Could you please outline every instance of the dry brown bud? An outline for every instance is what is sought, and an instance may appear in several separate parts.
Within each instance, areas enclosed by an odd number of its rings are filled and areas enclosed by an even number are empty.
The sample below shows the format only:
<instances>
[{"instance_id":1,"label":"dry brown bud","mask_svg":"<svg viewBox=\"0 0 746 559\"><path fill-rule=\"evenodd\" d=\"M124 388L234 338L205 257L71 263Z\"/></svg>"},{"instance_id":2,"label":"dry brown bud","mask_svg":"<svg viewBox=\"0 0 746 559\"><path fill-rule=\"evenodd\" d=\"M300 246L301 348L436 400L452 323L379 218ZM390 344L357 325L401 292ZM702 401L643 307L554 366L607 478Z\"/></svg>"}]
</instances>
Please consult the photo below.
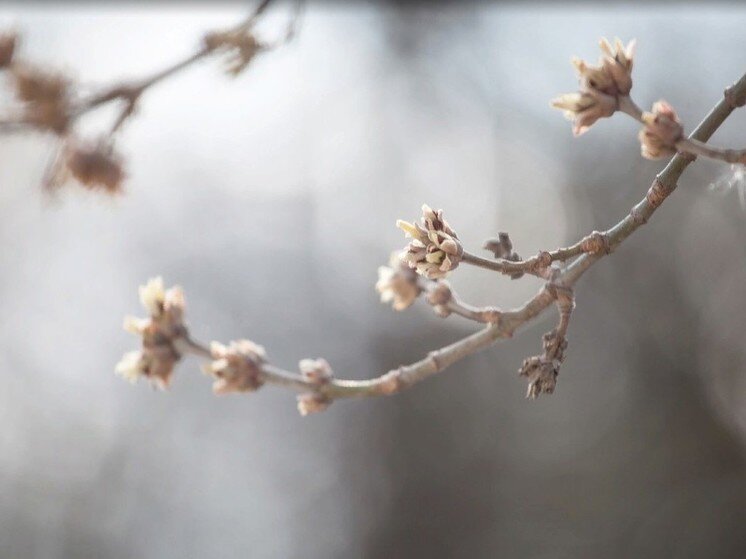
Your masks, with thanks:
<instances>
[{"instance_id":1,"label":"dry brown bud","mask_svg":"<svg viewBox=\"0 0 746 559\"><path fill-rule=\"evenodd\" d=\"M250 30L242 29L237 30L233 30L213 32L206 35L204 39L205 47L211 51L220 51L228 54L226 70L231 75L236 76L242 72L249 64L254 57L263 47Z\"/></svg>"},{"instance_id":2,"label":"dry brown bud","mask_svg":"<svg viewBox=\"0 0 746 559\"><path fill-rule=\"evenodd\" d=\"M150 316L143 319L132 317L125 317L124 329L141 337L141 350L126 354L116 367L116 372L131 382L136 382L141 375L147 378L157 387L163 389L169 386L175 365L180 360L181 356L174 343L188 334L184 321L185 302L183 292L178 286L165 291L162 278L153 278L145 285L140 287L140 299Z\"/></svg>"},{"instance_id":3,"label":"dry brown bud","mask_svg":"<svg viewBox=\"0 0 746 559\"><path fill-rule=\"evenodd\" d=\"M306 416L312 413L322 412L328 408L332 401L329 397L319 393L305 393L297 396L297 405L299 413L303 416Z\"/></svg>"},{"instance_id":4,"label":"dry brown bud","mask_svg":"<svg viewBox=\"0 0 746 559\"><path fill-rule=\"evenodd\" d=\"M550 394L554 392L559 371L559 364L552 361L545 360L542 356L535 356L525 359L519 371L519 375L527 377L529 382L526 397L530 399L535 399L542 394Z\"/></svg>"},{"instance_id":5,"label":"dry brown bud","mask_svg":"<svg viewBox=\"0 0 746 559\"><path fill-rule=\"evenodd\" d=\"M652 112L645 112L642 117L645 124L638 137L641 143L641 150L642 156L648 159L658 159L673 156L676 152L675 144L683 138L683 127L673 107L665 101L661 100L653 104Z\"/></svg>"},{"instance_id":6,"label":"dry brown bud","mask_svg":"<svg viewBox=\"0 0 746 559\"><path fill-rule=\"evenodd\" d=\"M112 145L105 142L99 142L89 145L72 142L65 148L65 161L66 171L82 185L90 190L102 190L108 194L119 194L122 190L122 182L126 176L123 167L122 159L114 150Z\"/></svg>"},{"instance_id":7,"label":"dry brown bud","mask_svg":"<svg viewBox=\"0 0 746 559\"><path fill-rule=\"evenodd\" d=\"M613 115L618 105L615 97L593 90L565 94L551 101L553 107L563 110L566 118L573 121L573 133L577 136L582 135L600 118L609 117Z\"/></svg>"},{"instance_id":8,"label":"dry brown bud","mask_svg":"<svg viewBox=\"0 0 746 559\"><path fill-rule=\"evenodd\" d=\"M542 338L542 342L544 351L544 359L554 361L561 363L564 359L564 352L568 346L568 342L566 338L558 335L557 329L556 329L544 334Z\"/></svg>"},{"instance_id":9,"label":"dry brown bud","mask_svg":"<svg viewBox=\"0 0 746 559\"><path fill-rule=\"evenodd\" d=\"M430 279L436 279L443 278L460 263L463 253L463 248L456 234L444 219L442 210L433 211L426 203L422 208L423 215L419 223L413 223L397 220L397 226L403 230L412 240L405 251L401 253L401 259L420 274Z\"/></svg>"},{"instance_id":10,"label":"dry brown bud","mask_svg":"<svg viewBox=\"0 0 746 559\"><path fill-rule=\"evenodd\" d=\"M18 40L17 34L14 32L7 32L3 33L0 33L0 69L8 68L12 63Z\"/></svg>"},{"instance_id":11,"label":"dry brown bud","mask_svg":"<svg viewBox=\"0 0 746 559\"><path fill-rule=\"evenodd\" d=\"M24 118L29 124L43 130L49 130L62 135L67 129L69 124L71 105L70 101L69 80L58 74L47 73L26 65L14 65L11 69L16 91L15 91L17 99L24 104Z\"/></svg>"},{"instance_id":12,"label":"dry brown bud","mask_svg":"<svg viewBox=\"0 0 746 559\"><path fill-rule=\"evenodd\" d=\"M399 254L395 252L391 255L390 262L390 266L382 266L378 268L378 280L375 286L376 290L380 293L380 300L384 303L392 303L393 308L399 312L409 307L421 293L421 289L417 282L417 274L405 264L400 261Z\"/></svg>"},{"instance_id":13,"label":"dry brown bud","mask_svg":"<svg viewBox=\"0 0 746 559\"><path fill-rule=\"evenodd\" d=\"M304 359L299 362L299 368L303 378L315 384L324 384L329 382L333 376L333 372L328 362L322 358L317 359Z\"/></svg>"}]
</instances>

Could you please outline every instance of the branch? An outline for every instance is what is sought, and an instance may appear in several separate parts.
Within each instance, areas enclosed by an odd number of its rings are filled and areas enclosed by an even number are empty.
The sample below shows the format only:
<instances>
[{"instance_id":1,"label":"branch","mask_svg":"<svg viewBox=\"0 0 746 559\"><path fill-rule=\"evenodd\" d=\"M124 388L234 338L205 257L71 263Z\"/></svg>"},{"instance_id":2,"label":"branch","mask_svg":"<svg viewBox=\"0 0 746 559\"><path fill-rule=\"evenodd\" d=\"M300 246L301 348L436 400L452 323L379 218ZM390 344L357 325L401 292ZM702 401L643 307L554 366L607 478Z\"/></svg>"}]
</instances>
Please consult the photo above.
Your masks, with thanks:
<instances>
[{"instance_id":1,"label":"branch","mask_svg":"<svg viewBox=\"0 0 746 559\"><path fill-rule=\"evenodd\" d=\"M462 260L466 263L515 277L520 277L524 272L541 278L545 278L549 266L554 262L564 262L585 253L593 254L601 252L610 252L604 235L598 231L594 231L569 247L561 248L550 251L541 251L534 256L525 260L514 261L503 258L495 260L489 260L472 254L465 251Z\"/></svg>"},{"instance_id":2,"label":"branch","mask_svg":"<svg viewBox=\"0 0 746 559\"><path fill-rule=\"evenodd\" d=\"M245 339L225 345L214 342L210 347L192 339L184 323L184 298L180 288L165 290L159 277L140 289L141 299L150 316L145 319L126 319L124 327L142 337L142 350L127 355L116 369L132 381L144 376L161 387L168 386L176 363L186 354L212 360L205 370L215 378L215 393L254 391L266 382L300 391L298 403L301 414L324 410L336 399L388 395L408 388L529 325L554 302L560 315L557 327L543 337L543 354L526 359L520 372L529 379L528 398L553 391L567 344L567 332L575 301L573 288L585 272L645 224L677 186L678 179L694 158L687 154L676 154L656 177L648 191L623 219L603 232L595 231L569 247L543 252L523 262L514 251L506 233L484 245L495 252L496 262L465 252L456 233L445 220L442 212L423 205L421 221L414 223L400 221L396 223L412 240L392 266L380 268L377 287L384 301L392 302L396 310L406 309L422 293L441 317L452 313L489 324L481 330L429 354L421 360L396 368L370 380L347 380L335 378L327 362L322 359L301 361L299 374L271 365L263 348ZM577 63L582 82L591 97L562 98L563 105L574 104L575 129L583 131L604 114L590 108L601 104L612 113L618 109L644 121L664 143L648 145L649 149L669 149L665 138L676 134L680 123L668 106L660 105L653 121L630 100L633 43L625 48L617 41L616 51L602 41L602 48L606 54L599 68ZM462 302L443 279L463 262L510 275L530 273L548 280L537 294L517 309L502 311L494 307L476 308ZM746 74L735 83L689 136L690 142L705 143L736 107L746 104ZM564 269L555 264L573 259Z\"/></svg>"}]
</instances>

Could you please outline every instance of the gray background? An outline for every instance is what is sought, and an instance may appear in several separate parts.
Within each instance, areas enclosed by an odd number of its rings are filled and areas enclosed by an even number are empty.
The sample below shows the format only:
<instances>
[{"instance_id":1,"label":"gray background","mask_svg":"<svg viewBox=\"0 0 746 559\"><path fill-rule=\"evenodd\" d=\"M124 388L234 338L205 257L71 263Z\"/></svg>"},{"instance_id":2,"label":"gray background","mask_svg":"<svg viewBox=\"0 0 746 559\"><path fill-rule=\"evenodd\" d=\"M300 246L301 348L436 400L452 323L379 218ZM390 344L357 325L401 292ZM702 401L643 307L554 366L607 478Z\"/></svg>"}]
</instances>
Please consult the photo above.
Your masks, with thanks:
<instances>
[{"instance_id":1,"label":"gray background","mask_svg":"<svg viewBox=\"0 0 746 559\"><path fill-rule=\"evenodd\" d=\"M462 318L437 319L425 305L398 314L376 302L375 270L403 240L393 221L417 217L422 202L441 208L471 250L499 230L508 230L524 256L614 224L640 198L663 163L641 160L634 122L622 117L600 122L579 140L548 100L575 87L570 55L594 59L600 35L638 38L634 96L645 108L662 96L673 104L690 130L744 69L746 10L737 4L660 6L454 4L431 6L310 4L295 44L260 58L236 81L224 77L216 60L201 65L149 92L121 139L130 174L126 196L112 200L71 187L51 201L37 188L53 139L35 134L0 138L0 557L531 557L745 557L746 537L742 523L746 494L745 215L736 193L708 189L727 167L698 161L651 223L583 278L557 393L533 403L524 400L525 383L515 375L522 358L539 352L541 334L554 325L551 313L511 342L471 357L436 378L394 398L335 403L325 414L299 418L292 395L270 387L254 395L216 398L194 359L182 364L169 394L127 384L113 374L114 363L137 342L120 328L124 314L140 314L136 287L154 274L185 287L193 333L203 340L247 337L265 345L273 362L292 369L300 358L326 356L340 377L369 378L474 330ZM245 12L241 6L5 6L2 20L23 30L25 56L68 71L86 87L151 71L187 53L206 30L234 22ZM459 268L451 282L471 303L510 306L535 293L538 280L513 282L485 271ZM734 115L712 140L719 145L743 146L744 112ZM281 32L288 5L273 9L260 28L268 37ZM83 132L94 136L107 114L87 118Z\"/></svg>"}]
</instances>

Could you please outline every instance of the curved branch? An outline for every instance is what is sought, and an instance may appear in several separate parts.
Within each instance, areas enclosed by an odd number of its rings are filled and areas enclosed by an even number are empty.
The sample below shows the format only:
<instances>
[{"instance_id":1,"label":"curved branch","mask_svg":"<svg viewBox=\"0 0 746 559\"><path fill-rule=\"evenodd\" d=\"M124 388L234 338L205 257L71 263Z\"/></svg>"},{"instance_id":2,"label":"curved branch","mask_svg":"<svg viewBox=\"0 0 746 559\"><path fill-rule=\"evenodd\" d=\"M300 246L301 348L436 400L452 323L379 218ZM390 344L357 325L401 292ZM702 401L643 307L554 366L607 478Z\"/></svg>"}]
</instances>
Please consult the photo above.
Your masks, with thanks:
<instances>
[{"instance_id":1,"label":"curved branch","mask_svg":"<svg viewBox=\"0 0 746 559\"><path fill-rule=\"evenodd\" d=\"M558 249L555 253L562 256L583 253L564 269L552 269L548 283L521 307L499 313L495 322L481 330L442 348L432 351L424 359L396 368L370 380L347 380L328 377L322 381L276 367L254 357L250 364L259 372L260 381L302 391L315 402L312 407L302 407L300 412L319 411L334 399L377 396L393 394L427 379L464 358L490 346L499 339L510 337L518 330L525 327L556 301L561 319L550 340L545 337L545 362L560 360L573 301L572 288L587 270L648 221L655 211L676 188L678 180L693 158L677 153L656 177L646 195L622 220L602 233L594 232L583 240L593 238L593 246L604 250L584 250L580 242L567 249ZM170 343L176 352L176 359L167 350L164 355L169 366L183 353L211 359L215 357L207 347L189 338L180 322L183 311L183 297L179 290L166 294L165 305L158 302L153 319L159 321L154 325L136 326L144 331L146 336L172 331L177 332ZM726 96L716 105L691 134L690 138L699 142L706 142L737 106L743 105L746 98L746 74L728 90ZM464 253L464 261L502 272L507 271L506 262L488 260ZM532 381L529 387L529 396L542 392L554 390L554 382L543 374ZM452 304L449 310L473 318L478 309L468 307L450 295L446 302ZM152 344L162 343L156 339L145 338ZM527 263L512 263L511 265L527 266Z\"/></svg>"}]
</instances>

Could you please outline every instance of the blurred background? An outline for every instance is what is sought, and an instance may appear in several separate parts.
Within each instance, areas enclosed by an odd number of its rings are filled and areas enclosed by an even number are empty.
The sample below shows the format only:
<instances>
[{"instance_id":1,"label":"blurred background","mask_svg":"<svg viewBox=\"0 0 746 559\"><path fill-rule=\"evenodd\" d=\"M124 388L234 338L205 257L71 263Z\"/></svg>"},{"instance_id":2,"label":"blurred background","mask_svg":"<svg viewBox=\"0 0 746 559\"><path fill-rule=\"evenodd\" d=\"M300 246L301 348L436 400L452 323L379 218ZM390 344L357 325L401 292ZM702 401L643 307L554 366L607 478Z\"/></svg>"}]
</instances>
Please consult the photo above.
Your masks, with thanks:
<instances>
[{"instance_id":1,"label":"blurred background","mask_svg":"<svg viewBox=\"0 0 746 559\"><path fill-rule=\"evenodd\" d=\"M124 196L112 199L71 186L53 201L38 188L54 139L36 133L0 137L0 557L153 558L216 557L298 558L365 557L745 557L746 445L746 215L734 190L712 188L728 167L697 161L653 221L580 281L568 352L555 395L529 402L517 370L523 358L536 353L556 318L551 312L513 340L476 355L408 392L391 398L337 402L325 413L301 419L292 394L269 386L250 396L214 397L195 359L183 363L168 394L124 383L112 368L138 341L120 328L124 314L141 314L136 287L155 274L186 289L191 331L201 340L249 338L264 345L274 363L292 369L300 358L325 356L340 377L367 378L409 362L476 329L460 317L439 320L425 304L397 314L377 301L376 268L405 243L394 220L417 218L422 202L441 208L472 252L499 230L509 231L521 256L566 244L617 221L640 199L663 164L640 158L636 124L624 117L601 121L579 140L548 100L577 87L569 56L596 60L598 37L638 38L633 95L644 108L665 97L691 129L744 70L746 7L738 4L634 5L595 3L573 5L472 3L426 4L310 3L293 44L258 58L237 80L224 76L219 61L207 61L149 91L120 139L130 175ZM90 4L4 5L1 22L23 32L23 57L68 71L85 87L149 73L187 54L208 30L237 22L250 8L240 5ZM517 305L539 289L538 279L513 280L463 266L451 280L464 299L476 304ZM720 146L744 147L746 115L736 112L712 140ZM280 3L261 21L260 34L279 36L292 7ZM84 121L93 136L111 114L103 110Z\"/></svg>"}]
</instances>

